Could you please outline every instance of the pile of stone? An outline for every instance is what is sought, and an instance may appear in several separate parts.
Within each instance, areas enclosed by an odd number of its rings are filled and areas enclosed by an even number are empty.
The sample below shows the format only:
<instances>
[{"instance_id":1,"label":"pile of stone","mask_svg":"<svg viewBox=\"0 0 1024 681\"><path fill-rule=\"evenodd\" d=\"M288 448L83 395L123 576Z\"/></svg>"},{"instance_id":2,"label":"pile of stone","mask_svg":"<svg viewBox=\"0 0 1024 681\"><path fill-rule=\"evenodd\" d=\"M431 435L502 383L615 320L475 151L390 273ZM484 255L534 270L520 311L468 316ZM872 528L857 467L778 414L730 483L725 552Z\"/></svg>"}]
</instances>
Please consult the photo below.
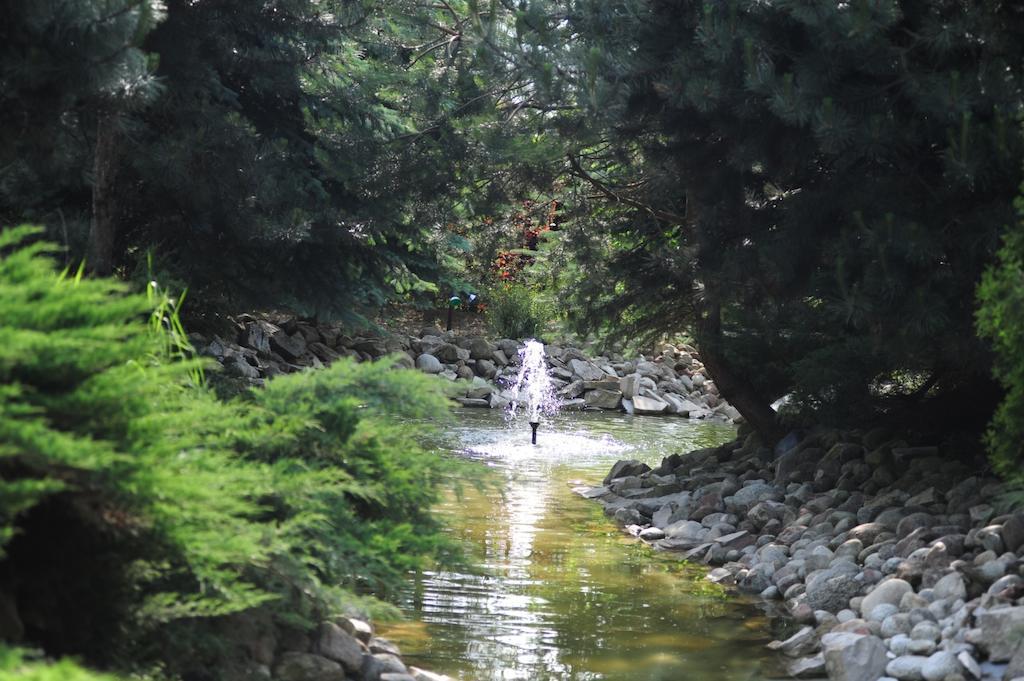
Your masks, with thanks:
<instances>
[{"instance_id":1,"label":"pile of stone","mask_svg":"<svg viewBox=\"0 0 1024 681\"><path fill-rule=\"evenodd\" d=\"M429 327L412 336L371 337L346 335L337 325L316 325L292 318L268 318L243 315L235 318L232 337L191 335L193 344L201 354L218 359L226 375L246 385L261 385L267 378L310 368L320 368L343 356L369 362L390 355L398 358L397 366L419 369L466 385L458 400L465 407L503 408L518 397L510 388L518 372L523 340L503 339L493 342L479 336L461 336ZM675 415L695 419L714 419L736 422L742 420L737 410L723 400L692 346L666 344L655 357L626 359L620 355L589 357L580 349L550 344L545 347L550 374L564 409L601 409L645 415Z\"/></svg>"},{"instance_id":2,"label":"pile of stone","mask_svg":"<svg viewBox=\"0 0 1024 681\"><path fill-rule=\"evenodd\" d=\"M781 602L801 628L790 638L770 644L789 659L788 670L794 678L826 677L843 681L899 680L904 681L1006 681L1024 679L1024 512L997 514L991 502L1002 491L997 480L977 475L983 465L963 462L937 447L910 446L880 430L859 434L821 430L801 437L793 433L773 449L763 447L753 433L722 447L666 457L656 469L636 461L619 461L599 487L577 488L578 493L596 500L632 533L655 547L713 566L708 579Z\"/></svg>"},{"instance_id":3,"label":"pile of stone","mask_svg":"<svg viewBox=\"0 0 1024 681\"><path fill-rule=\"evenodd\" d=\"M323 622L310 634L292 629L284 630L274 625L270 614L256 610L231 616L224 619L224 632L238 647L244 663L228 674L228 678L288 681L452 681L452 678L405 665L397 647L386 639L375 636L372 625L363 620L342 616Z\"/></svg>"}]
</instances>

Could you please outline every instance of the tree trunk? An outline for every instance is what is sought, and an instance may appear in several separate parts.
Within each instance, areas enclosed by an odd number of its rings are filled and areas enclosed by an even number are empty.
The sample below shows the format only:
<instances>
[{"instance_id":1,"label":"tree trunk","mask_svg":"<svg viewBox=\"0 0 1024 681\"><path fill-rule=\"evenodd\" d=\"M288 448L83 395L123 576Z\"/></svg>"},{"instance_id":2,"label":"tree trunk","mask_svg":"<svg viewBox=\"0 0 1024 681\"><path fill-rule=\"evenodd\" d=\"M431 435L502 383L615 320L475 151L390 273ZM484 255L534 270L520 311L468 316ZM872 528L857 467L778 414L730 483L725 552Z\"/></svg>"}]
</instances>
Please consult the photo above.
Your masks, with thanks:
<instances>
[{"instance_id":1,"label":"tree trunk","mask_svg":"<svg viewBox=\"0 0 1024 681\"><path fill-rule=\"evenodd\" d=\"M117 145L118 139L116 114L104 113L98 119L94 165L92 195L92 215L89 238L89 255L88 262L90 270L99 275L108 275L113 272L115 261L115 251L118 234L116 194L116 184L118 172Z\"/></svg>"},{"instance_id":2,"label":"tree trunk","mask_svg":"<svg viewBox=\"0 0 1024 681\"><path fill-rule=\"evenodd\" d=\"M761 436L764 443L770 447L784 436L784 432L770 403L761 396L745 378L734 371L722 357L722 341L720 305L716 302L709 302L702 317L698 321L698 341L701 360L710 374L724 399L737 409L743 417Z\"/></svg>"}]
</instances>

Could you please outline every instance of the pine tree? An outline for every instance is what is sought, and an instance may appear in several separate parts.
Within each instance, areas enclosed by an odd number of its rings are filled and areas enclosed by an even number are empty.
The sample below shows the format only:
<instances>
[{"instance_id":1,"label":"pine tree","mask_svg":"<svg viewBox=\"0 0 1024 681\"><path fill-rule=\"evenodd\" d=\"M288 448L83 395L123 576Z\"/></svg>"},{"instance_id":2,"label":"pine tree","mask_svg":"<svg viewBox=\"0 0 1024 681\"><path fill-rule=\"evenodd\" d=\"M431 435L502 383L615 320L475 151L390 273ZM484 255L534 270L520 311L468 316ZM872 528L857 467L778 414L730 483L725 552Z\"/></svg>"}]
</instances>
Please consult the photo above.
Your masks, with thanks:
<instances>
[{"instance_id":1,"label":"pine tree","mask_svg":"<svg viewBox=\"0 0 1024 681\"><path fill-rule=\"evenodd\" d=\"M487 33L480 19L489 12L464 1L427 5L413 2L353 3L346 0L201 3L169 0L162 15L138 0L109 3L12 2L0 55L0 77L4 82L3 175L0 179L0 220L11 225L30 218L42 223L77 256L88 253L91 270L147 278L147 252L159 273L192 288L192 300L216 308L287 306L301 312L357 316L359 306L371 310L398 294L434 290L445 241L437 226L452 222L455 210L448 202L470 206L503 198L486 160L503 134L492 129L476 134L476 124L497 121L492 105L516 89L514 77L483 48Z\"/></svg>"},{"instance_id":2,"label":"pine tree","mask_svg":"<svg viewBox=\"0 0 1024 681\"><path fill-rule=\"evenodd\" d=\"M622 318L621 329L634 334L692 327L722 392L761 430L778 432L768 402L791 391L810 417L847 423L921 408L925 397L978 400L987 391L988 355L972 334L973 288L995 251L998 229L1012 218L1011 201L1020 179L1021 135L1013 122L1021 107L1024 15L1006 3L855 2L827 5L796 0L764 3L665 1L651 2L532 3L546 16L536 34L561 33L552 56L575 109L561 118L560 126L577 125L566 168L592 196L586 218L574 222L584 274L575 291L592 322Z\"/></svg>"}]
</instances>

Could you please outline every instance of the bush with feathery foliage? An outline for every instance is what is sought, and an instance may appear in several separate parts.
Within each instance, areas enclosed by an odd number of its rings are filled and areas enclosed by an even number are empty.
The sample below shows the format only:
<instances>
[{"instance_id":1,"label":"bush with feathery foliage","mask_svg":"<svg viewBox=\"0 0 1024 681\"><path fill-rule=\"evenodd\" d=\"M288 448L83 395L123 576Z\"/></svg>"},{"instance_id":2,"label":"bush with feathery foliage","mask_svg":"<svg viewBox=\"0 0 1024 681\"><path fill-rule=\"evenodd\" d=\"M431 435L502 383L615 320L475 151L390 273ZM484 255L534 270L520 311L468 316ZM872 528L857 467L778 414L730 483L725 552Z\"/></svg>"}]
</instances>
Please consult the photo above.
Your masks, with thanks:
<instances>
[{"instance_id":1,"label":"bush with feathery foliage","mask_svg":"<svg viewBox=\"0 0 1024 681\"><path fill-rule=\"evenodd\" d=\"M34 242L31 227L5 230L0 238L0 491L0 582L26 624L22 640L55 655L78 655L91 664L129 671L146 664L192 664L187 632L216 617L261 606L299 629L340 608L354 594L387 595L407 571L453 554L429 510L452 465L420 446L396 416L436 421L447 411L438 383L419 373L393 370L391 363L361 364L342 360L325 370L276 378L262 391L224 402L196 381L198 361L175 358L159 328L175 325L169 316L145 323L154 303L109 280L55 272L49 244Z\"/></svg>"}]
</instances>

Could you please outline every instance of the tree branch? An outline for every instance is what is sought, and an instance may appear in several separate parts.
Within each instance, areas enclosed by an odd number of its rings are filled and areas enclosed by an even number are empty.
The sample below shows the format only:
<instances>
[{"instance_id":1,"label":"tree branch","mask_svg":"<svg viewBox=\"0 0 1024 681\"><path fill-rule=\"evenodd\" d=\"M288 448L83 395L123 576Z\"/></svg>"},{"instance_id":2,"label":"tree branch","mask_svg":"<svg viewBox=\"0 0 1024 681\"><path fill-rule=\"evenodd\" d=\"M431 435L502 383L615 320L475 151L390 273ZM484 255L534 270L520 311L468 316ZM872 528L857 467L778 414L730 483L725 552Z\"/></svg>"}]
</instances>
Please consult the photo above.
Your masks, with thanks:
<instances>
[{"instance_id":1,"label":"tree branch","mask_svg":"<svg viewBox=\"0 0 1024 681\"><path fill-rule=\"evenodd\" d=\"M620 195L607 185L591 175L581 165L578 158L569 152L567 158L572 170L572 174L585 180L597 189L606 197L617 203L633 207L646 212L656 219L672 224L681 224L686 222L686 217L658 209L626 196Z\"/></svg>"}]
</instances>

